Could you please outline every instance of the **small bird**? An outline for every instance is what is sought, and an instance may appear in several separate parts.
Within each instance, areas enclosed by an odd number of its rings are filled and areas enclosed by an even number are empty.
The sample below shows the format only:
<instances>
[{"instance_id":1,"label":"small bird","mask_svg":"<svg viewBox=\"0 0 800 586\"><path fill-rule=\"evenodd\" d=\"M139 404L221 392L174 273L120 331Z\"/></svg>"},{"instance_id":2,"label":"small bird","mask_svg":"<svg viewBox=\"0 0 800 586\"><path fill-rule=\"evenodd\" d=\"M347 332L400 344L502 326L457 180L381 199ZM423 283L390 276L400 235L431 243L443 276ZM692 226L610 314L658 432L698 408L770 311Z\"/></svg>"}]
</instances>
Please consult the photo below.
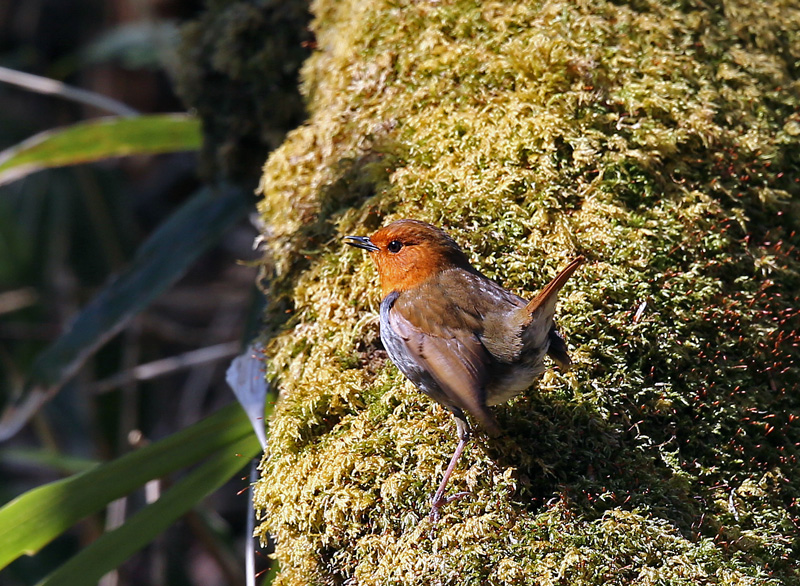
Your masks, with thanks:
<instances>
[{"instance_id":1,"label":"small bird","mask_svg":"<svg viewBox=\"0 0 800 586\"><path fill-rule=\"evenodd\" d=\"M380 336L389 356L398 368L419 390L451 411L455 418L459 442L438 489L431 500L430 521L437 522L442 506L469 493L444 497L447 483L471 435L471 428L465 416L466 411L493 438L502 432L488 406L506 402L530 386L546 370L542 359L547 352L564 369L571 364L565 342L556 331L553 319L558 292L585 259L576 257L532 300L528 301L504 289L474 268L456 242L443 230L425 222L404 218L387 225L370 237L346 236L345 243L368 251L377 267L383 296L380 306Z\"/></svg>"}]
</instances>

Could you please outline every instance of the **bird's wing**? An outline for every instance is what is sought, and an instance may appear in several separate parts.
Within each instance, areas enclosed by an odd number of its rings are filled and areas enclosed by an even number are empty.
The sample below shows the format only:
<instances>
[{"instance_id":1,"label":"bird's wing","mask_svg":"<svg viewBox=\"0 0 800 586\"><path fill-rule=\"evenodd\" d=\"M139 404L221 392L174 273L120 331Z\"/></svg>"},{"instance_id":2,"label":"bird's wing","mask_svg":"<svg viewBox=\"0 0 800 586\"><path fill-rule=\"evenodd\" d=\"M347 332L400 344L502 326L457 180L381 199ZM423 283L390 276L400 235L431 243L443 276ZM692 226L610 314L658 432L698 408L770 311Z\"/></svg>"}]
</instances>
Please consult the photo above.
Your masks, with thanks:
<instances>
[{"instance_id":1,"label":"bird's wing","mask_svg":"<svg viewBox=\"0 0 800 586\"><path fill-rule=\"evenodd\" d=\"M402 341L409 358L430 375L438 388L424 388L423 390L443 405L456 407L469 413L478 420L482 427L489 433L499 432L496 422L486 406L486 380L491 357L477 336L469 329L441 327L437 328L435 334L427 333L403 316L405 312L394 309L389 312L389 325Z\"/></svg>"}]
</instances>

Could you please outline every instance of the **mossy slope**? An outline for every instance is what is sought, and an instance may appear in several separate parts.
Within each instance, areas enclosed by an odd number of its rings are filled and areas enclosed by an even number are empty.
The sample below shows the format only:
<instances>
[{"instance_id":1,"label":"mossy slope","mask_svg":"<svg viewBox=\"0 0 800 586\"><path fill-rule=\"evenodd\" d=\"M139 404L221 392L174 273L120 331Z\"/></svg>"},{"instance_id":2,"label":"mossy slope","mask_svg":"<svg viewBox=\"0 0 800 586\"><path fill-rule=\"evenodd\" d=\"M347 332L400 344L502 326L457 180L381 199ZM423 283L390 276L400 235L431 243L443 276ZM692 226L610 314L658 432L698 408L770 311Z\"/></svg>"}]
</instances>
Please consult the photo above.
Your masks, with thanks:
<instances>
[{"instance_id":1,"label":"mossy slope","mask_svg":"<svg viewBox=\"0 0 800 586\"><path fill-rule=\"evenodd\" d=\"M276 536L282 584L800 584L794 561L800 557L800 388L797 357L800 340L800 221L800 5L796 2L546 2L411 2L319 0L314 6L317 51L304 67L304 88L312 117L269 158L262 182L275 328L267 354L282 392L255 500L264 520L259 531ZM557 313L577 366L567 374L550 371L524 396L495 410L507 434L494 442L478 436L460 463L451 490L468 489L472 495L450 506L436 528L427 523L428 499L455 444L451 417L406 383L379 348L377 275L364 253L342 246L341 235L366 234L400 216L426 220L447 228L483 272L513 290L529 297L578 251L591 260L567 286Z\"/></svg>"}]
</instances>

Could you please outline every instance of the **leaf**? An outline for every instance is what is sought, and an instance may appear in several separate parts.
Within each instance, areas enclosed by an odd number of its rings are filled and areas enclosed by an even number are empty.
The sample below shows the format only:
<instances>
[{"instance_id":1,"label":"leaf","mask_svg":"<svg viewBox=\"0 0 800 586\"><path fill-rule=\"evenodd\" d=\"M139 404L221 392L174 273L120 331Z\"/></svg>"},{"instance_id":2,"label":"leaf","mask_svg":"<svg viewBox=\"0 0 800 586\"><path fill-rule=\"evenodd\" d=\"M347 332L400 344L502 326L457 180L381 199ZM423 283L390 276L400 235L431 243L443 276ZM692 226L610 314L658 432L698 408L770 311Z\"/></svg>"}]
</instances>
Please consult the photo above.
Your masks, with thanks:
<instances>
[{"instance_id":1,"label":"leaf","mask_svg":"<svg viewBox=\"0 0 800 586\"><path fill-rule=\"evenodd\" d=\"M96 584L104 574L114 569L203 499L220 487L255 456L260 448L256 436L249 435L220 450L186 477L177 483L158 500L135 514L117 529L103 535L41 581L38 586L58 585L62 586Z\"/></svg>"},{"instance_id":2,"label":"leaf","mask_svg":"<svg viewBox=\"0 0 800 586\"><path fill-rule=\"evenodd\" d=\"M233 472L243 467L258 450L258 440L253 434L247 417L238 404L231 404L205 419L165 439L85 472L30 490L0 508L0 570L23 554L33 554L81 519L104 508L108 503L129 493L150 480L164 476L201 460L216 451L223 451L226 456L217 456L216 461L222 466L220 459L237 462ZM244 460L235 456L237 450L249 460Z\"/></svg>"},{"instance_id":3,"label":"leaf","mask_svg":"<svg viewBox=\"0 0 800 586\"><path fill-rule=\"evenodd\" d=\"M0 451L0 463L14 465L37 466L59 472L63 475L81 472L92 468L99 463L95 460L69 455L48 449L36 448L11 448Z\"/></svg>"},{"instance_id":4,"label":"leaf","mask_svg":"<svg viewBox=\"0 0 800 586\"><path fill-rule=\"evenodd\" d=\"M119 61L123 67L130 69L151 68L155 69L163 66L176 51L180 40L179 28L176 22L164 20L142 20L118 25L106 32L102 33L82 50L80 56L83 64L92 64Z\"/></svg>"},{"instance_id":5,"label":"leaf","mask_svg":"<svg viewBox=\"0 0 800 586\"><path fill-rule=\"evenodd\" d=\"M264 417L266 398L270 388L265 377L265 362L263 356L263 348L257 344L249 345L245 352L234 359L226 372L226 381L233 391L248 417L263 449L267 448L267 443Z\"/></svg>"},{"instance_id":6,"label":"leaf","mask_svg":"<svg viewBox=\"0 0 800 586\"><path fill-rule=\"evenodd\" d=\"M175 113L128 117L106 117L78 123L68 127L42 132L13 147L0 152L0 185L17 180L33 172L48 168L91 162L109 158L133 155L146 155L199 149L201 142L200 121L189 115Z\"/></svg>"},{"instance_id":7,"label":"leaf","mask_svg":"<svg viewBox=\"0 0 800 586\"><path fill-rule=\"evenodd\" d=\"M13 436L39 407L56 393L99 347L121 330L130 319L145 308L162 292L179 278L200 254L212 247L227 230L246 213L250 202L249 193L239 188L231 187L204 187L168 220L141 246L129 267L115 278L80 312L70 328L36 358L25 392L4 410L0 423L0 441Z\"/></svg>"}]
</instances>

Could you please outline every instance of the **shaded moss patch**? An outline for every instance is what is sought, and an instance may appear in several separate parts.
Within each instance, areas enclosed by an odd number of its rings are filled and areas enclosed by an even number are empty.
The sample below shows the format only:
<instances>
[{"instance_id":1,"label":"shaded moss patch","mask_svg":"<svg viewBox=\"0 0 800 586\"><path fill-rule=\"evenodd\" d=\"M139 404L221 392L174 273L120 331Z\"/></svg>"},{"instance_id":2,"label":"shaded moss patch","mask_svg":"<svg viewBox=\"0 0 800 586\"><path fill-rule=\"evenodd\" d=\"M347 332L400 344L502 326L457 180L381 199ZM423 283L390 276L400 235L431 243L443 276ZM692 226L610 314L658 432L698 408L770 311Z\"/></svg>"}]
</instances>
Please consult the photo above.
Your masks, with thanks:
<instances>
[{"instance_id":1,"label":"shaded moss patch","mask_svg":"<svg viewBox=\"0 0 800 586\"><path fill-rule=\"evenodd\" d=\"M236 0L212 0L197 19L183 26L178 58L180 62L175 72L178 93L203 121L204 143L201 153L200 172L208 180L229 179L248 185L255 185L259 169L268 153L282 142L286 132L294 128L305 119L305 110L297 86L300 66L310 53L309 44L314 40L308 28L310 17L307 2L299 0L256 2Z\"/></svg>"}]
</instances>

